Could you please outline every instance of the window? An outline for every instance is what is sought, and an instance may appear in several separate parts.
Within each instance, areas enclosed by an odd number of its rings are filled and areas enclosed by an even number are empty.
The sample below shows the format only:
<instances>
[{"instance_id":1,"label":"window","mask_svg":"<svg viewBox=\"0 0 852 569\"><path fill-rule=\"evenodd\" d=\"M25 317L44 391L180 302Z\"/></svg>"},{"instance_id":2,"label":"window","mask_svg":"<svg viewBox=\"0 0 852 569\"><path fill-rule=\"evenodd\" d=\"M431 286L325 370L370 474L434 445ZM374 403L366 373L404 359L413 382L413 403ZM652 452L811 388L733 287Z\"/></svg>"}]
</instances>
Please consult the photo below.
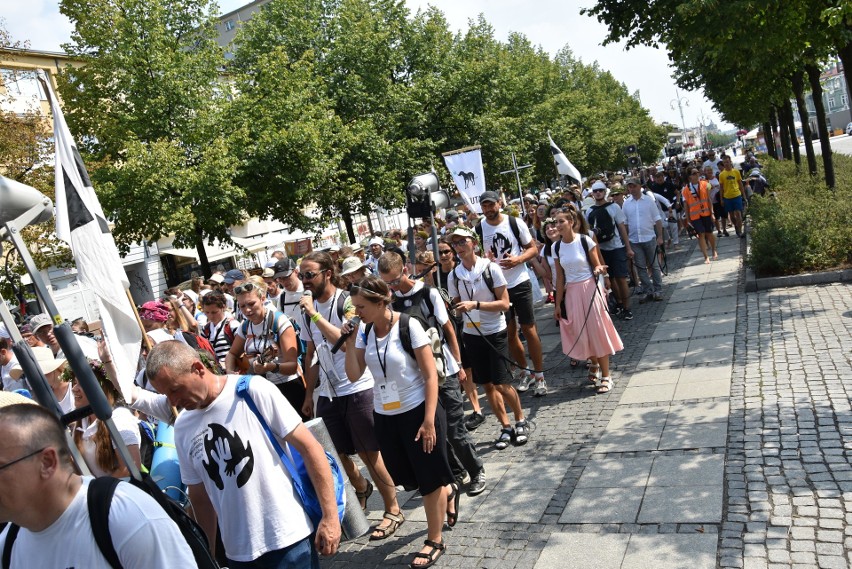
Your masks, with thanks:
<instances>
[{"instance_id":1,"label":"window","mask_svg":"<svg viewBox=\"0 0 852 569\"><path fill-rule=\"evenodd\" d=\"M37 72L33 70L26 70L3 68L0 71L0 84L2 88L0 92L0 105L4 110L22 114L29 113L39 110L39 101L47 101L47 96L37 77Z\"/></svg>"},{"instance_id":2,"label":"window","mask_svg":"<svg viewBox=\"0 0 852 569\"><path fill-rule=\"evenodd\" d=\"M841 97L841 106L845 108L848 106L848 98L847 94L842 94Z\"/></svg>"},{"instance_id":3,"label":"window","mask_svg":"<svg viewBox=\"0 0 852 569\"><path fill-rule=\"evenodd\" d=\"M827 109L828 111L832 111L836 104L835 99L832 97L827 99Z\"/></svg>"},{"instance_id":4,"label":"window","mask_svg":"<svg viewBox=\"0 0 852 569\"><path fill-rule=\"evenodd\" d=\"M226 31L230 31L234 29L235 28L235 24L234 20L227 20L225 23L225 27Z\"/></svg>"}]
</instances>

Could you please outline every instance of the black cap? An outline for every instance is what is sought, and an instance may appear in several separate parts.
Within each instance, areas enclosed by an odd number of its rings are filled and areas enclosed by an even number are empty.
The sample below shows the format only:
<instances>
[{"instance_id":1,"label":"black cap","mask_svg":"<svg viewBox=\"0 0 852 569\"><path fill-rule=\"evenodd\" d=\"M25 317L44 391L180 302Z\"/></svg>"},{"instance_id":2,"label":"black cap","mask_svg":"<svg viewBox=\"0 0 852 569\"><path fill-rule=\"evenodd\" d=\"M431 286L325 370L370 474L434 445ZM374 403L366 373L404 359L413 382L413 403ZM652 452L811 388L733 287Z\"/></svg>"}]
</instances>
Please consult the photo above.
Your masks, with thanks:
<instances>
[{"instance_id":1,"label":"black cap","mask_svg":"<svg viewBox=\"0 0 852 569\"><path fill-rule=\"evenodd\" d=\"M272 267L274 273L273 277L276 278L282 277L287 277L295 270L296 266L295 262L289 258L285 258L276 262Z\"/></svg>"},{"instance_id":2,"label":"black cap","mask_svg":"<svg viewBox=\"0 0 852 569\"><path fill-rule=\"evenodd\" d=\"M499 202L499 197L497 193L493 191L485 191L480 195L479 202L482 203L490 201L497 203Z\"/></svg>"}]
</instances>

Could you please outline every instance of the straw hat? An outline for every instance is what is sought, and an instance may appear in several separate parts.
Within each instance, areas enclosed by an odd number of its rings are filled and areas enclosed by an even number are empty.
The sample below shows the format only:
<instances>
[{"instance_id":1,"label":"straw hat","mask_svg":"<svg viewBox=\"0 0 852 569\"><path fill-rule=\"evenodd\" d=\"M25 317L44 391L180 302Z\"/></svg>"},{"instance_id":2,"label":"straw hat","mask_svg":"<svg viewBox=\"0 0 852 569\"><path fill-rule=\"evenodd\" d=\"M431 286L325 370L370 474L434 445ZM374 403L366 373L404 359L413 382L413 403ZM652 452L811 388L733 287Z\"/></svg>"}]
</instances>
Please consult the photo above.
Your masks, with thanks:
<instances>
[{"instance_id":1,"label":"straw hat","mask_svg":"<svg viewBox=\"0 0 852 569\"><path fill-rule=\"evenodd\" d=\"M42 371L46 375L56 370L66 363L66 359L55 359L52 350L48 347L44 346L31 348L37 362ZM9 373L12 378L18 380L23 374L23 370L17 361L11 369Z\"/></svg>"}]
</instances>

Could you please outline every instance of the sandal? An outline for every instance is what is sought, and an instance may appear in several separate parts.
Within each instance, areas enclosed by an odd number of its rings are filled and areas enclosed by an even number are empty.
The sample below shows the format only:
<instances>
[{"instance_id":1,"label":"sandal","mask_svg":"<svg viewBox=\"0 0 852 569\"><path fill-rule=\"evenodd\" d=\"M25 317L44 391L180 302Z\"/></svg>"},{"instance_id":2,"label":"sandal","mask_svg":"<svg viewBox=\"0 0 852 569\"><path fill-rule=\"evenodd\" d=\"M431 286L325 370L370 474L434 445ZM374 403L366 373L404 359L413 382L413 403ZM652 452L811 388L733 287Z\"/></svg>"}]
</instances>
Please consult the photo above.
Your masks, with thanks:
<instances>
[{"instance_id":1,"label":"sandal","mask_svg":"<svg viewBox=\"0 0 852 569\"><path fill-rule=\"evenodd\" d=\"M454 506L454 512L447 511L447 525L451 528L457 524L460 501L460 493L458 484L452 482L451 487L451 492L448 496L447 500L448 504L452 503Z\"/></svg>"},{"instance_id":2,"label":"sandal","mask_svg":"<svg viewBox=\"0 0 852 569\"><path fill-rule=\"evenodd\" d=\"M387 526L381 528L381 523L373 529L369 539L371 541L377 541L386 539L395 533L405 520L403 513L401 511L397 514L395 514L385 511L383 515L383 521L387 520L391 523ZM379 531L382 535L374 535Z\"/></svg>"},{"instance_id":3,"label":"sandal","mask_svg":"<svg viewBox=\"0 0 852 569\"><path fill-rule=\"evenodd\" d=\"M598 377L600 369L598 364L594 364L589 366L588 376L587 379L589 384L593 385L597 385Z\"/></svg>"},{"instance_id":4,"label":"sandal","mask_svg":"<svg viewBox=\"0 0 852 569\"><path fill-rule=\"evenodd\" d=\"M427 553L417 552L414 557L415 559L426 559L427 563L420 564L410 563L409 566L412 569L422 569L433 566L446 549L444 544L432 541L427 539L424 544L432 549Z\"/></svg>"},{"instance_id":5,"label":"sandal","mask_svg":"<svg viewBox=\"0 0 852 569\"><path fill-rule=\"evenodd\" d=\"M598 387L597 392L599 394L604 394L610 392L614 387L614 380L609 377L605 377L601 379L601 385Z\"/></svg>"},{"instance_id":6,"label":"sandal","mask_svg":"<svg viewBox=\"0 0 852 569\"><path fill-rule=\"evenodd\" d=\"M502 450L508 447L513 438L514 434L513 428L502 428L497 440L495 443L495 449Z\"/></svg>"},{"instance_id":7,"label":"sandal","mask_svg":"<svg viewBox=\"0 0 852 569\"><path fill-rule=\"evenodd\" d=\"M355 491L356 496L361 506L365 513L367 512L367 501L373 492L374 488L371 482L366 478L367 485L364 491Z\"/></svg>"}]
</instances>

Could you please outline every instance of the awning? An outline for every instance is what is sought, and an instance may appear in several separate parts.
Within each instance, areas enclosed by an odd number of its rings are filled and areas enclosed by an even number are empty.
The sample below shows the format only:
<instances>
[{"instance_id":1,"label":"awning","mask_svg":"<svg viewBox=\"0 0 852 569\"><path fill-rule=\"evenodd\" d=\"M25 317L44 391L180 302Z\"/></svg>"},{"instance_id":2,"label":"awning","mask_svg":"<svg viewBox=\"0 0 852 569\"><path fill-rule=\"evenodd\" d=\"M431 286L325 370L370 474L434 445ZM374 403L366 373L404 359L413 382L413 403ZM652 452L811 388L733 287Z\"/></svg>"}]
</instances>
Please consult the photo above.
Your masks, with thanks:
<instances>
[{"instance_id":1,"label":"awning","mask_svg":"<svg viewBox=\"0 0 852 569\"><path fill-rule=\"evenodd\" d=\"M268 245L266 236L261 236L249 238L241 238L232 236L232 240L238 245L243 247L247 250L252 253L266 249Z\"/></svg>"},{"instance_id":2,"label":"awning","mask_svg":"<svg viewBox=\"0 0 852 569\"><path fill-rule=\"evenodd\" d=\"M209 262L212 262L235 256L237 252L233 246L222 248L217 245L212 245L205 244L205 249ZM185 248L161 247L159 250L160 254L165 254L199 261L197 250L194 248Z\"/></svg>"}]
</instances>

